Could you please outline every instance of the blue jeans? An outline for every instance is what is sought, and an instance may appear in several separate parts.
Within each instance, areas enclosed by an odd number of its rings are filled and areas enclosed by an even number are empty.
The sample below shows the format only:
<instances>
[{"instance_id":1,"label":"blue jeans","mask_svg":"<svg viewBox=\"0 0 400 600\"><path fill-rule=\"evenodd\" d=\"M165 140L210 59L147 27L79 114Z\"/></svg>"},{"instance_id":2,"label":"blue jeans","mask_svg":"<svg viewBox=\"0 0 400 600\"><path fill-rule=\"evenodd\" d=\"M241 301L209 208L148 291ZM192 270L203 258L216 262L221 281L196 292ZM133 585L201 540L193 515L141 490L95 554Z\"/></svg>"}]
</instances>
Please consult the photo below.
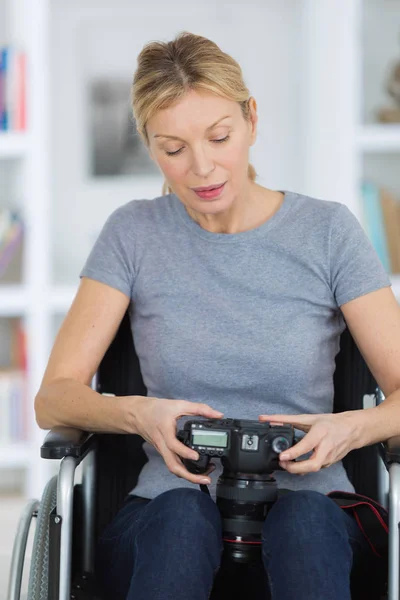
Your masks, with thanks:
<instances>
[{"instance_id":1,"label":"blue jeans","mask_svg":"<svg viewBox=\"0 0 400 600\"><path fill-rule=\"evenodd\" d=\"M207 600L215 593L216 576L222 577L220 570L223 551L222 524L220 513L213 499L199 489L177 488L163 493L152 500L134 497L128 501L105 530L99 541L96 557L96 572L105 599L122 600ZM264 577L260 578L257 598L268 600L351 600L350 579L352 568L364 560L371 560L372 551L353 518L326 496L316 491L297 491L281 496L270 510L265 520L262 533L262 568Z\"/></svg>"}]
</instances>

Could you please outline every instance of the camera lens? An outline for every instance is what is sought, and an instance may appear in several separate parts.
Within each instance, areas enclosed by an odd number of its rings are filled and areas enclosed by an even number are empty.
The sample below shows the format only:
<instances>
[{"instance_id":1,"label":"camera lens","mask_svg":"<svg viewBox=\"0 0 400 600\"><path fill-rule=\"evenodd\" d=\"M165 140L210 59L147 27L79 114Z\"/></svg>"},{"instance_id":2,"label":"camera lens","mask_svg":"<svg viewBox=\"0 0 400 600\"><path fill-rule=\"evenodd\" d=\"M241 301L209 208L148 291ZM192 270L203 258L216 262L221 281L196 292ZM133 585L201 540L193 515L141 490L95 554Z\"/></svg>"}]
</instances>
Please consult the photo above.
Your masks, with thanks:
<instances>
[{"instance_id":1,"label":"camera lens","mask_svg":"<svg viewBox=\"0 0 400 600\"><path fill-rule=\"evenodd\" d=\"M260 558L262 528L268 511L277 498L277 488L275 480L269 474L257 475L242 474L235 476L230 476L223 473L219 478L217 483L216 500L222 519L225 556L236 563L247 563Z\"/></svg>"},{"instance_id":2,"label":"camera lens","mask_svg":"<svg viewBox=\"0 0 400 600\"><path fill-rule=\"evenodd\" d=\"M280 436L276 436L273 440L271 445L274 452L278 453L279 454L288 448L289 448L289 442L286 437Z\"/></svg>"}]
</instances>

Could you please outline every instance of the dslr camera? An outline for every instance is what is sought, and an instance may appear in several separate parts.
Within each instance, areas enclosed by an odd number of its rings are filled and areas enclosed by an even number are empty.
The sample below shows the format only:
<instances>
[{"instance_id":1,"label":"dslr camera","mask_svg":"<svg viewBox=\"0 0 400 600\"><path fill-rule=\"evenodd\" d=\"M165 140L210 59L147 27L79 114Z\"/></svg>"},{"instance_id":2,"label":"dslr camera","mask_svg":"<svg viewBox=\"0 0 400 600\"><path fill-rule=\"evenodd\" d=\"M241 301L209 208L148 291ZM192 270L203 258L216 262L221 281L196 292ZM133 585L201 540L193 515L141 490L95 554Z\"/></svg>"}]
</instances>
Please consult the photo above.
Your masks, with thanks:
<instances>
[{"instance_id":1,"label":"dslr camera","mask_svg":"<svg viewBox=\"0 0 400 600\"><path fill-rule=\"evenodd\" d=\"M199 453L198 461L182 458L182 462L191 473L200 474L206 471L212 458L219 458L224 470L218 479L216 489L216 502L222 517L225 552L236 563L247 563L260 556L262 526L269 510L278 497L278 491L276 481L272 475L275 470L282 470L279 466L279 454L294 444L294 431L291 425L272 425L254 420L226 419L200 419L187 421L177 433L177 438L187 446ZM209 493L207 486L201 486L202 491Z\"/></svg>"}]
</instances>

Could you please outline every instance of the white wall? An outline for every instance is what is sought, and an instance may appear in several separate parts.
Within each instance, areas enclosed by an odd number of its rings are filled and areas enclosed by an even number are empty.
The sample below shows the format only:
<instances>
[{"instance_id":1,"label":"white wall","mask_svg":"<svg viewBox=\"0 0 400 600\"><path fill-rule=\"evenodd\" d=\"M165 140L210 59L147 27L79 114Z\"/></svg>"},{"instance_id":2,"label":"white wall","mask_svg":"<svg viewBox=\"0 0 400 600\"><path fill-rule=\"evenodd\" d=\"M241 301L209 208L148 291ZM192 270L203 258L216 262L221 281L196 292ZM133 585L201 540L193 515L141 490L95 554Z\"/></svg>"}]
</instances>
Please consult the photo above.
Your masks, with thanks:
<instances>
[{"instance_id":1,"label":"white wall","mask_svg":"<svg viewBox=\"0 0 400 600\"><path fill-rule=\"evenodd\" d=\"M201 2L178 1L173 2L133 1L58 0L53 3L52 30L53 150L53 162L54 282L77 283L79 271L93 243L94 238L110 212L116 207L134 198L151 198L161 194L162 176L149 180L138 177L123 177L118 180L90 179L86 173L88 155L87 118L85 111L85 83L89 74L96 73L132 76L136 66L136 58L144 44L152 40L170 40L182 29L210 37L241 64L248 87L258 102L259 132L257 143L252 149L251 159L259 175L258 181L267 187L302 191L301 144L301 73L300 54L301 36L300 17L301 3L296 0L255 0L231 2L205 0Z\"/></svg>"}]
</instances>

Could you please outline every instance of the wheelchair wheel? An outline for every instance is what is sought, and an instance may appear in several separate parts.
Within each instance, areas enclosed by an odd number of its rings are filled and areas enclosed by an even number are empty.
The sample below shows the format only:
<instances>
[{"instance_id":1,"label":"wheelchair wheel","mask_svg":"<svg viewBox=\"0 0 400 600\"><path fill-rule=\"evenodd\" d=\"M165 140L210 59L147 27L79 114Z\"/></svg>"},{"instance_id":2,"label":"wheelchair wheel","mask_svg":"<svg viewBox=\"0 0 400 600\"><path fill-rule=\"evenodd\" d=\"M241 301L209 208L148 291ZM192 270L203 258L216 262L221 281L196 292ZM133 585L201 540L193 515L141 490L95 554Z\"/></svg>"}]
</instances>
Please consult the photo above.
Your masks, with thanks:
<instances>
[{"instance_id":1,"label":"wheelchair wheel","mask_svg":"<svg viewBox=\"0 0 400 600\"><path fill-rule=\"evenodd\" d=\"M57 481L58 477L54 476L49 481L45 487L39 507L37 518L36 527L32 551L32 556L30 568L28 591L27 600L47 600L48 596L49 555L49 515L56 505L57 493Z\"/></svg>"}]
</instances>

